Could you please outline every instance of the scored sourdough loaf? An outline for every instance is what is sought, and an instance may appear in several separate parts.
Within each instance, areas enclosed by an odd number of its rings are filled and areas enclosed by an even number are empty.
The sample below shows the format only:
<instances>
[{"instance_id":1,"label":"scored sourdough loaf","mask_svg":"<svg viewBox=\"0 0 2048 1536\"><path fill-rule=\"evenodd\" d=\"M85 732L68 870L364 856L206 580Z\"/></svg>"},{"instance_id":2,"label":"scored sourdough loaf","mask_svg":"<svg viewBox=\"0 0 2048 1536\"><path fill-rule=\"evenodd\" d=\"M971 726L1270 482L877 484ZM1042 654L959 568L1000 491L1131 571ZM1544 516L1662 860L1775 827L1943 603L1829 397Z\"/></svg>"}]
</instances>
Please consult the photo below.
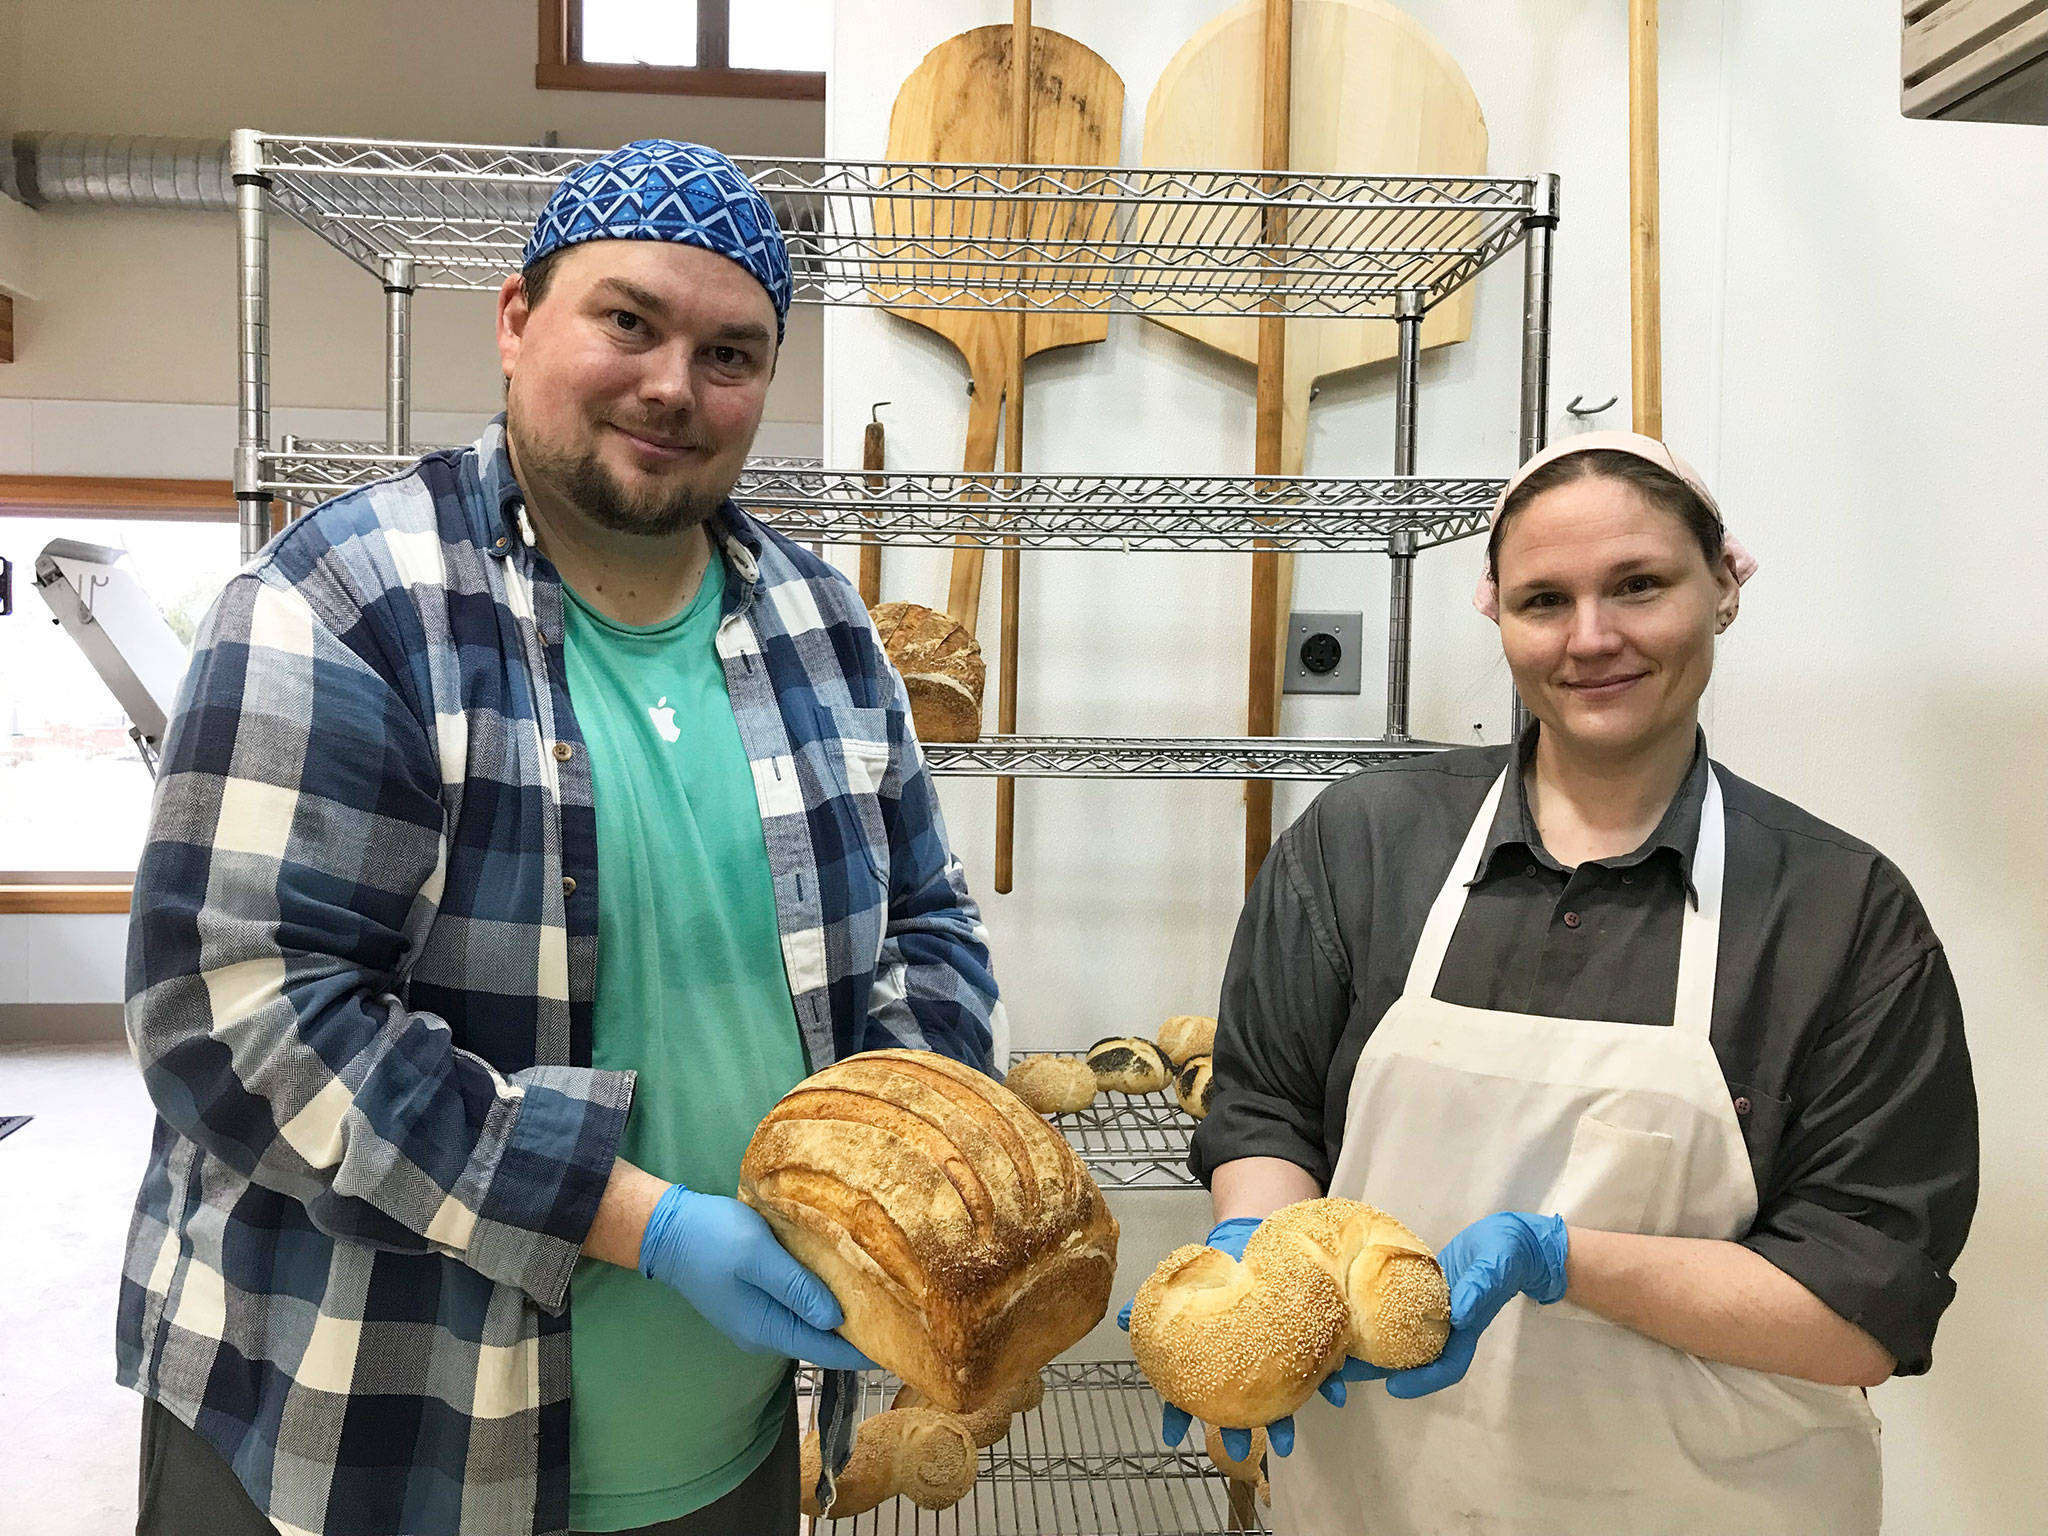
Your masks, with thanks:
<instances>
[{"instance_id":1,"label":"scored sourdough loaf","mask_svg":"<svg viewBox=\"0 0 2048 1536\"><path fill-rule=\"evenodd\" d=\"M1242 1262L1217 1249L1189 1244L1171 1253L1137 1291L1130 1320L1130 1345L1141 1369L1165 1399L1208 1423L1229 1427L1261 1426L1295 1411L1348 1354L1390 1371L1428 1364L1441 1353L1449 1333L1449 1294L1441 1269L1429 1247L1392 1216L1360 1202L1324 1197L1283 1207L1264 1220L1246 1244Z\"/></svg>"},{"instance_id":2,"label":"scored sourdough loaf","mask_svg":"<svg viewBox=\"0 0 2048 1536\"><path fill-rule=\"evenodd\" d=\"M1107 1313L1119 1230L1098 1189L1064 1138L1006 1088L978 1071L929 1052L886 1050L851 1056L799 1083L762 1121L742 1161L738 1196L762 1214L788 1251L825 1281L844 1309L843 1337L943 1409L967 1414L1000 1396L1082 1338Z\"/></svg>"},{"instance_id":3,"label":"scored sourdough loaf","mask_svg":"<svg viewBox=\"0 0 2048 1536\"><path fill-rule=\"evenodd\" d=\"M986 666L978 641L967 629L943 613L913 603L893 602L877 605L870 613L889 660L903 677L916 732L921 742L958 743L978 741L981 731Z\"/></svg>"}]
</instances>

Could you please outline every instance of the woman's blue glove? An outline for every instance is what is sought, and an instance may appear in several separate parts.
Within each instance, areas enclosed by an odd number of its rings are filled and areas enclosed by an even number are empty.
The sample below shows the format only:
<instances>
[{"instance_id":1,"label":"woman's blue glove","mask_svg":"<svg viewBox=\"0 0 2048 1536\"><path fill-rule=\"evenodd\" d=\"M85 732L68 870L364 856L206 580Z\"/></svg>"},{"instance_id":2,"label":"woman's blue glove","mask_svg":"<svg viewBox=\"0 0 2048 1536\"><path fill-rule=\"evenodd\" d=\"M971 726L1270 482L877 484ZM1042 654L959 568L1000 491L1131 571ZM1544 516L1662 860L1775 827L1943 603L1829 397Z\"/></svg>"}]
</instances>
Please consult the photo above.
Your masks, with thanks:
<instances>
[{"instance_id":1,"label":"woman's blue glove","mask_svg":"<svg viewBox=\"0 0 2048 1536\"><path fill-rule=\"evenodd\" d=\"M1508 1212L1485 1217L1457 1234L1438 1256L1450 1290L1452 1331L1441 1357L1427 1366L1384 1374L1390 1396L1407 1399L1420 1397L1460 1382L1469 1368L1481 1333L1516 1295L1527 1295L1542 1305L1554 1303L1564 1297L1567 1281L1568 1236L1565 1223L1560 1217Z\"/></svg>"},{"instance_id":2,"label":"woman's blue glove","mask_svg":"<svg viewBox=\"0 0 2048 1536\"><path fill-rule=\"evenodd\" d=\"M1248 1239L1261 1223L1257 1218L1233 1218L1215 1225L1205 1240L1207 1246L1218 1249L1241 1261ZM1344 1405L1346 1380L1366 1379L1372 1368L1357 1360L1347 1359L1341 1369L1327 1378L1318 1389L1323 1397L1337 1407ZM1180 1446L1194 1421L1189 1413L1170 1402L1163 1405L1161 1435L1168 1446ZM1266 1426L1270 1445L1275 1455L1288 1456L1294 1445L1294 1425L1290 1414ZM1250 1456L1253 1431L1249 1428L1221 1427L1221 1434L1227 1454L1241 1462ZM1117 1316L1118 1325L1128 1332L1132 1304L1127 1302Z\"/></svg>"},{"instance_id":3,"label":"woman's blue glove","mask_svg":"<svg viewBox=\"0 0 2048 1536\"><path fill-rule=\"evenodd\" d=\"M841 1337L827 1331L843 1324L843 1311L824 1283L785 1252L759 1213L735 1199L703 1194L673 1184L661 1196L647 1224L638 1257L641 1274L669 1285L743 1351L810 1361L833 1370L875 1370L875 1364Z\"/></svg>"}]
</instances>

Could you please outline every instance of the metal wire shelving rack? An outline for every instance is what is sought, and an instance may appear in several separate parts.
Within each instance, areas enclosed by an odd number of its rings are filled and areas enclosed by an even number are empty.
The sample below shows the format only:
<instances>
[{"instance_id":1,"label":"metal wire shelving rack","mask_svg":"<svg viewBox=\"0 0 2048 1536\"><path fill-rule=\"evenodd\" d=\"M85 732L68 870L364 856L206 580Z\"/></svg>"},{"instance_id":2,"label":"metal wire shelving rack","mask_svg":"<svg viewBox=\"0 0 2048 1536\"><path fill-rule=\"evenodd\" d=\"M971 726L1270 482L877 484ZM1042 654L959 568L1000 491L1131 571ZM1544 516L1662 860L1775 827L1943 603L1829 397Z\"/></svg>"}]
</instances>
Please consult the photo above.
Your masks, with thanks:
<instances>
[{"instance_id":1,"label":"metal wire shelving rack","mask_svg":"<svg viewBox=\"0 0 2048 1536\"><path fill-rule=\"evenodd\" d=\"M780 159L739 162L775 208L789 241L796 302L915 309L965 306L1130 315L1337 317L1397 326L1394 475L1385 478L844 472L808 460L752 460L735 497L788 536L808 542L946 545L965 539L1053 550L1370 552L1391 559L1386 736L1380 740L997 737L924 749L936 773L1016 777L1332 780L1373 762L1442 749L1408 734L1413 562L1422 550L1481 532L1501 480L1416 474L1420 333L1428 312L1519 246L1524 254L1518 440L1522 459L1543 447L1547 422L1557 178L1390 176ZM516 268L527 234L558 179L597 151L310 138L239 130L230 145L238 230L240 381L235 483L246 559L268 539L272 503L302 508L411 463L411 308L419 289L488 289ZM1131 1361L1050 1365L1045 1402L983 1456L979 1482L955 1509L929 1514L899 1499L819 1532L1091 1536L1264 1530L1256 1509L1193 1448L1167 1449L1157 1437L1159 1400ZM379 281L386 298L385 439L379 443L271 438L269 233L278 213L301 223ZM1188 1189L1184 1160L1193 1122L1168 1093L1102 1096L1090 1110L1053 1120L1109 1191ZM868 1379L866 1412L883 1410L894 1383Z\"/></svg>"},{"instance_id":2,"label":"metal wire shelving rack","mask_svg":"<svg viewBox=\"0 0 2048 1536\"><path fill-rule=\"evenodd\" d=\"M924 1511L897 1497L858 1517L813 1523L818 1536L1195 1536L1227 1530L1265 1531L1264 1524L1241 1496L1234 1521L1230 1487L1195 1442L1169 1449L1158 1436L1161 1401L1132 1361L1057 1362L1044 1369L1045 1399L1039 1408L1015 1418L1008 1438L983 1451L978 1479L966 1498L948 1510ZM892 1377L864 1376L862 1418L886 1410L897 1386ZM799 1375L800 1412L815 1393L815 1376L807 1371Z\"/></svg>"},{"instance_id":3,"label":"metal wire shelving rack","mask_svg":"<svg viewBox=\"0 0 2048 1536\"><path fill-rule=\"evenodd\" d=\"M1408 733L1413 561L1421 550L1480 532L1500 480L1415 474L1416 406L1422 323L1429 310L1520 245L1525 255L1520 437L1524 458L1542 445L1548 404L1552 246L1559 205L1558 178L1363 175L1054 166L970 166L857 160L749 159L738 163L767 196L788 234L797 302L914 309L971 306L1147 315L1342 317L1398 326L1395 476L1379 479L1244 476L864 474L791 461L756 461L735 496L788 535L805 541L935 545L1014 536L1030 548L1147 551L1278 549L1383 553L1392 560L1385 739L1348 742L1007 737L927 751L936 772L985 776L1334 779L1376 760L1440 749ZM515 267L527 233L558 179L598 151L304 137L238 130L230 148L237 203L241 372L236 484L245 559L268 538L273 499L297 506L402 468L410 458L411 302L417 290L490 288ZM386 296L386 440L381 444L270 442L268 230L276 212L296 220L378 279ZM1268 213L1285 213L1286 244L1267 243Z\"/></svg>"},{"instance_id":4,"label":"metal wire shelving rack","mask_svg":"<svg viewBox=\"0 0 2048 1536\"><path fill-rule=\"evenodd\" d=\"M1103 1089L1089 1109L1046 1117L1065 1136L1097 1183L1107 1191L1140 1190L1184 1190L1197 1187L1185 1164L1189 1141L1196 1122L1182 1109L1170 1088L1147 1094L1124 1094ZM1049 1054L1082 1058L1085 1052L1012 1052L1011 1066L1028 1055Z\"/></svg>"}]
</instances>

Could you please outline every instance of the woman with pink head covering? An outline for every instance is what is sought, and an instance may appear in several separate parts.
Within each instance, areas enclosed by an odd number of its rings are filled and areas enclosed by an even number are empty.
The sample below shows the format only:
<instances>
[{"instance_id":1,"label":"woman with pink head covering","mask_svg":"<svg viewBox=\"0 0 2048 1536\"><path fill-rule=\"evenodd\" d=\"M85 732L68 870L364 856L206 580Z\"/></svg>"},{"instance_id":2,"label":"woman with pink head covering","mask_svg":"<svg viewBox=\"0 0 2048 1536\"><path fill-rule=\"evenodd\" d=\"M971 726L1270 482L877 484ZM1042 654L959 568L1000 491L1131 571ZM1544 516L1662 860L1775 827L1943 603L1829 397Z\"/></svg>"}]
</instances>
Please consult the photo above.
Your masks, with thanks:
<instances>
[{"instance_id":1,"label":"woman with pink head covering","mask_svg":"<svg viewBox=\"0 0 2048 1536\"><path fill-rule=\"evenodd\" d=\"M1479 594L1534 722L1512 747L1448 750L1369 770L1327 790L1275 846L1249 897L1223 984L1211 1114L1196 1130L1189 1161L1214 1194L1213 1244L1238 1254L1257 1221L1284 1204L1329 1193L1379 1205L1435 1244L1450 1287L1450 1341L1435 1364L1391 1374L1351 1361L1295 1416L1269 1427L1276 1532L1353 1530L1366 1510L1375 1533L1876 1533L1881 1519L1878 1430L1862 1389L1926 1368L1977 1195L1976 1106L1959 1002L1942 949L1907 881L1881 853L1712 762L1697 717L1719 637L1734 622L1754 560L1728 536L1705 481L1661 442L1627 433L1572 437L1525 464L1499 498Z\"/></svg>"}]
</instances>

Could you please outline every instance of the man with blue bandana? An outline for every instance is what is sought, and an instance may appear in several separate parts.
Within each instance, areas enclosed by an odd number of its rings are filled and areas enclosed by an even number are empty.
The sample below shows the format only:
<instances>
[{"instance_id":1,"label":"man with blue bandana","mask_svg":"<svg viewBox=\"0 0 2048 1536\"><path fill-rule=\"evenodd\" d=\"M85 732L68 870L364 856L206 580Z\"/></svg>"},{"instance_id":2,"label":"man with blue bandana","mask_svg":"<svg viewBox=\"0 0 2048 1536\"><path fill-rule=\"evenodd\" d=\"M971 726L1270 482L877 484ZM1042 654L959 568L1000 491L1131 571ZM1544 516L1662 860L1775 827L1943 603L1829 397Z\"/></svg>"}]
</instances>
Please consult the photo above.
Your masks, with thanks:
<instances>
[{"instance_id":1,"label":"man with blue bandana","mask_svg":"<svg viewBox=\"0 0 2048 1536\"><path fill-rule=\"evenodd\" d=\"M793 290L789 258L769 204L728 159L702 146L643 140L574 170L551 198L497 307L507 409L478 442L331 502L286 530L229 587L202 629L166 752L131 925L128 1031L159 1116L120 1289L119 1377L145 1394L139 1532L401 1536L630 1531L685 1536L796 1531L798 1462L791 1361L860 1370L836 1300L734 1196L740 1157L764 1113L806 1074L858 1050L907 1045L988 1068L1001 1022L983 927L948 845L902 689L849 582L729 500L761 417Z\"/></svg>"}]
</instances>

